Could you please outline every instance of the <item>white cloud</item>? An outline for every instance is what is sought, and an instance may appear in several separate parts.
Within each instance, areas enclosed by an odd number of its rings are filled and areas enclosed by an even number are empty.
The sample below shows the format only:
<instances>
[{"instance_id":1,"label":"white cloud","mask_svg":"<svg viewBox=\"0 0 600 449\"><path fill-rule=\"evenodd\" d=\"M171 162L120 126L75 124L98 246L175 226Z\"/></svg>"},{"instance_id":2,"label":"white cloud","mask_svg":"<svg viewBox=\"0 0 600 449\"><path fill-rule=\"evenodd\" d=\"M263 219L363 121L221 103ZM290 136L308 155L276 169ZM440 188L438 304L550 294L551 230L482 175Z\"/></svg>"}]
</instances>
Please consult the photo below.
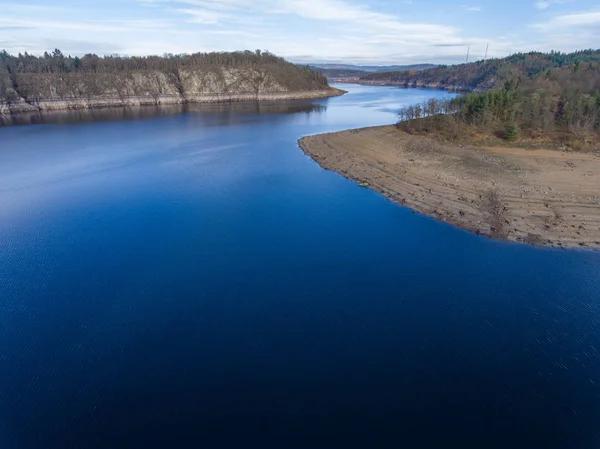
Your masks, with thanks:
<instances>
[{"instance_id":1,"label":"white cloud","mask_svg":"<svg viewBox=\"0 0 600 449\"><path fill-rule=\"evenodd\" d=\"M216 12L208 10L194 9L174 9L173 11L183 14L190 15L189 22L193 23L208 24L216 24L223 20L225 16Z\"/></svg>"},{"instance_id":2,"label":"white cloud","mask_svg":"<svg viewBox=\"0 0 600 449\"><path fill-rule=\"evenodd\" d=\"M481 13L481 20L472 21L464 11L475 13L484 10L480 5L465 2L451 20L440 19L446 11L456 13L456 5L431 17L422 3L416 2L409 8L405 1L389 0L120 0L125 8L116 10L95 2L82 2L71 8L10 3L2 7L0 18L1 46L12 52L23 51L38 53L57 47L74 54L83 52L83 43L88 42L96 54L113 53L117 47L122 54L134 55L251 49L260 48L297 61L343 61L361 63L464 62L467 47L471 46L471 60L484 58L486 43L490 42L490 57L498 57L520 51L557 49L565 52L597 45L600 23L597 11L564 14L553 18L544 12L545 22L527 26L527 22L507 20L503 38L486 26L487 17ZM563 0L546 0L544 9Z\"/></svg>"},{"instance_id":3,"label":"white cloud","mask_svg":"<svg viewBox=\"0 0 600 449\"><path fill-rule=\"evenodd\" d=\"M7 27L35 28L61 30L80 31L110 32L127 31L131 30L133 26L131 25L113 24L108 23L104 24L100 22L95 23L91 22L83 23L78 23L66 21L42 20L29 20L6 18L0 18L0 27Z\"/></svg>"},{"instance_id":4,"label":"white cloud","mask_svg":"<svg viewBox=\"0 0 600 449\"><path fill-rule=\"evenodd\" d=\"M365 5L346 0L157 0L142 0L143 4L155 7L162 4L166 9L188 16L187 21L213 27L207 34L241 38L234 42L245 48L263 48L297 60L305 58L330 58L335 55L341 58L368 58L373 61L384 51L395 51L398 45L402 45L408 54L420 55L431 54L426 48L450 41L460 41L460 29L449 25L403 21L394 15L375 11ZM212 46L205 41L203 50L236 49ZM291 23L303 23L301 28L288 25ZM327 22L326 27L310 22Z\"/></svg>"},{"instance_id":5,"label":"white cloud","mask_svg":"<svg viewBox=\"0 0 600 449\"><path fill-rule=\"evenodd\" d=\"M546 9L555 4L561 4L568 3L572 0L540 0L535 3L535 7L542 10Z\"/></svg>"},{"instance_id":6,"label":"white cloud","mask_svg":"<svg viewBox=\"0 0 600 449\"><path fill-rule=\"evenodd\" d=\"M544 23L535 24L534 27L540 30L548 30L550 31L558 29L583 27L583 28L595 26L600 26L600 11L593 11L587 12L566 14L557 16Z\"/></svg>"},{"instance_id":7,"label":"white cloud","mask_svg":"<svg viewBox=\"0 0 600 449\"><path fill-rule=\"evenodd\" d=\"M363 5L343 0L193 0L139 0L142 4L155 6L159 4L183 4L191 6L187 8L174 8L175 11L193 16L195 21L202 23L225 23L229 21L239 22L240 18L233 13L243 14L244 20L249 20L248 15L263 16L290 15L306 19L341 23L346 22L370 27L371 31L382 29L409 32L419 31L428 34L452 34L458 31L455 27L444 25L421 23L408 23L400 21L395 15L377 12Z\"/></svg>"}]
</instances>

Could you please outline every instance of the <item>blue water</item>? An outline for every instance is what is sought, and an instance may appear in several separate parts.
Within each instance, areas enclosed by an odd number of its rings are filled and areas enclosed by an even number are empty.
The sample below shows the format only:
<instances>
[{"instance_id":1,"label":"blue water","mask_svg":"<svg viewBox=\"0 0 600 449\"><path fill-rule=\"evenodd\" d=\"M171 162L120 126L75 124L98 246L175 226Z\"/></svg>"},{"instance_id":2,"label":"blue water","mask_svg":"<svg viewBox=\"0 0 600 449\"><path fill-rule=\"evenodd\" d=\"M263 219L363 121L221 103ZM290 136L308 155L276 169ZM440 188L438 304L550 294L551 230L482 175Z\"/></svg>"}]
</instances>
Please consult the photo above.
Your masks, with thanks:
<instances>
[{"instance_id":1,"label":"blue water","mask_svg":"<svg viewBox=\"0 0 600 449\"><path fill-rule=\"evenodd\" d=\"M0 449L129 448L543 448L596 449L600 447L600 253L545 249L488 240L417 214L320 167L298 149L296 140L304 135L393 122L395 109L445 92L344 85L351 92L344 97L304 102L197 107L183 113L99 113L34 119L51 124L0 128Z\"/></svg>"}]
</instances>

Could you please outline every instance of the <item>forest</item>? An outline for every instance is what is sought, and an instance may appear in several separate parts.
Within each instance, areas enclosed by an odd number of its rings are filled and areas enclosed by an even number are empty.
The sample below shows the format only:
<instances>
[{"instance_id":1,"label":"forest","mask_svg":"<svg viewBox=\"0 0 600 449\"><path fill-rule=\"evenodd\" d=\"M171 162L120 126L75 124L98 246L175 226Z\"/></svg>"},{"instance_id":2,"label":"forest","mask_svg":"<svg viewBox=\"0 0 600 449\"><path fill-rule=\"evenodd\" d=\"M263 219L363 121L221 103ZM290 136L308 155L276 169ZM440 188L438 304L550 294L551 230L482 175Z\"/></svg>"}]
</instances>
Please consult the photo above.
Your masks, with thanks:
<instances>
[{"instance_id":1,"label":"forest","mask_svg":"<svg viewBox=\"0 0 600 449\"><path fill-rule=\"evenodd\" d=\"M418 64L399 66L359 66L343 65L337 66L334 64L327 64L319 66L308 66L314 71L321 73L329 79L342 78L360 78L370 73L377 72L404 71L420 71L436 67L436 65L430 64Z\"/></svg>"},{"instance_id":2,"label":"forest","mask_svg":"<svg viewBox=\"0 0 600 449\"><path fill-rule=\"evenodd\" d=\"M37 56L25 53L14 56L4 51L0 51L0 102L10 103L20 101L34 103L46 100L59 100L67 98L125 97L166 96L181 96L232 93L298 92L327 89L329 84L324 76L303 66L298 66L268 52L253 51L228 52L136 57L127 57L112 55L101 57L90 53L80 58L64 55L58 48L52 52Z\"/></svg>"},{"instance_id":3,"label":"forest","mask_svg":"<svg viewBox=\"0 0 600 449\"><path fill-rule=\"evenodd\" d=\"M437 132L452 138L459 138L474 134L492 132L509 140L515 140L519 138L561 140L567 142L574 142L595 144L600 126L600 69L598 64L591 64L585 68L552 70L547 74L532 80L520 81L507 81L502 89L494 89L481 93L469 93L452 99L443 101L432 99L422 104L413 105L400 110L398 126L406 131L417 132Z\"/></svg>"},{"instance_id":4,"label":"forest","mask_svg":"<svg viewBox=\"0 0 600 449\"><path fill-rule=\"evenodd\" d=\"M547 69L544 64L529 67L529 75L518 70L504 80L502 87L480 92L468 93L446 101L432 99L422 104L406 107L399 111L398 127L409 132L437 134L450 139L460 139L491 134L509 141L522 140L552 141L568 145L576 149L597 148L600 128L600 62L583 62L566 55L564 59L556 58L563 66ZM517 55L508 59L523 61L522 56Z\"/></svg>"},{"instance_id":5,"label":"forest","mask_svg":"<svg viewBox=\"0 0 600 449\"><path fill-rule=\"evenodd\" d=\"M484 60L465 64L438 67L421 71L400 71L373 73L361 77L361 81L386 83L410 86L415 85L435 87L449 90L468 91L483 91L495 88L502 88L506 81L521 77L522 79L533 78L550 70L565 67L569 67L579 64L600 63L600 50L583 50L572 53L551 52L547 53L534 52L526 53L518 53L505 58Z\"/></svg>"}]
</instances>

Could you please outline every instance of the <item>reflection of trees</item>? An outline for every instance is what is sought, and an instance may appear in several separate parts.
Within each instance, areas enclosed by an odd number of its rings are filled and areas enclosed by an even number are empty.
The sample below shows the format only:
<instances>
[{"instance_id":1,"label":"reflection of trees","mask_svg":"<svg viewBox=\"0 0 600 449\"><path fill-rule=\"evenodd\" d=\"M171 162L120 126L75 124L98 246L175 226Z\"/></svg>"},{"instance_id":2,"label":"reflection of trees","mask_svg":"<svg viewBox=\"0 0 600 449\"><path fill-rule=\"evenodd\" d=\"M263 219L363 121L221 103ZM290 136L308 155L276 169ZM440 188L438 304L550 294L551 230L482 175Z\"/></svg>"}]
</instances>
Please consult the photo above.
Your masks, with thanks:
<instances>
[{"instance_id":1,"label":"reflection of trees","mask_svg":"<svg viewBox=\"0 0 600 449\"><path fill-rule=\"evenodd\" d=\"M131 107L57 111L43 113L39 112L24 113L13 115L0 115L0 126L39 124L65 124L70 123L104 121L135 120L187 113L198 116L201 121L211 115L230 115L233 123L241 116L301 114L323 113L328 107L323 104L317 104L303 100L295 101L269 102L249 102L198 104Z\"/></svg>"},{"instance_id":2,"label":"reflection of trees","mask_svg":"<svg viewBox=\"0 0 600 449\"><path fill-rule=\"evenodd\" d=\"M316 104L310 101L300 100L293 100L291 101L255 102L222 103L206 104L189 104L185 106L185 110L189 112L227 112L240 113L263 114L272 114L319 113L326 110L326 105L320 104Z\"/></svg>"}]
</instances>

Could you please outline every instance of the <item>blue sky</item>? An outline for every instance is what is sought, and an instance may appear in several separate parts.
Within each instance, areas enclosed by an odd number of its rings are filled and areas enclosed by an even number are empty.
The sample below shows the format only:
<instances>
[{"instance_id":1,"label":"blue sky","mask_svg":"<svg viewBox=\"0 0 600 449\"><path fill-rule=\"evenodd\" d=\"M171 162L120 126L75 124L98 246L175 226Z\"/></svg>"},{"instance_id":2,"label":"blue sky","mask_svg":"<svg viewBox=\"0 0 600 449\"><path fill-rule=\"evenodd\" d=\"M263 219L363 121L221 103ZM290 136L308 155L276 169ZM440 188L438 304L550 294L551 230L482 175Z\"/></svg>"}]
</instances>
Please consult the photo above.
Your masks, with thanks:
<instances>
[{"instance_id":1,"label":"blue sky","mask_svg":"<svg viewBox=\"0 0 600 449\"><path fill-rule=\"evenodd\" d=\"M87 53L137 55L227 50L256 49L268 50L297 62L339 62L373 64L393 64L424 62L451 63L464 61L467 47L471 46L472 59L482 58L488 41L490 56L504 56L518 51L549 50L572 51L578 49L600 47L600 0L273 0L111 0L97 1L75 0L34 0L21 2L0 0L0 46L11 53L26 52L38 54L58 47L68 54L81 55Z\"/></svg>"}]
</instances>

